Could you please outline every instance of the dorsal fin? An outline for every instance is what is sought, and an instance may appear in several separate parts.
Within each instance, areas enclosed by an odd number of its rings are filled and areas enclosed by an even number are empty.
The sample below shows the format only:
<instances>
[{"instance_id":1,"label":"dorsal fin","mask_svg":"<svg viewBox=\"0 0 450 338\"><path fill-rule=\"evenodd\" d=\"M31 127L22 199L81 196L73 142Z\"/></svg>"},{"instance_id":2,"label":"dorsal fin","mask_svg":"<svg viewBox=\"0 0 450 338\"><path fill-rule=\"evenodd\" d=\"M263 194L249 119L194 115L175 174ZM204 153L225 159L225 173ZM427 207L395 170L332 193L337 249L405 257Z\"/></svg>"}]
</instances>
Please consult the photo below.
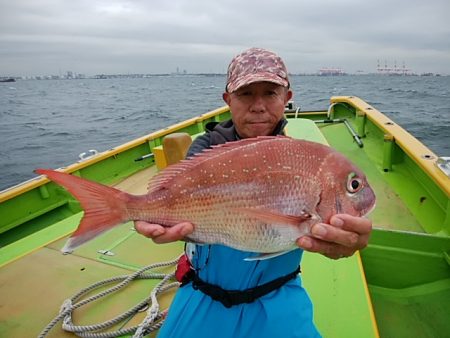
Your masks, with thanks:
<instances>
[{"instance_id":1,"label":"dorsal fin","mask_svg":"<svg viewBox=\"0 0 450 338\"><path fill-rule=\"evenodd\" d=\"M254 138L249 138L213 146L210 148L205 149L201 152L185 160L183 160L178 163L168 167L160 173L154 176L154 178L149 182L148 193L151 193L165 188L169 186L174 178L175 177L184 172L190 171L201 163L221 155L227 152L235 149L239 147L244 147L251 144L268 141L276 139L290 139L288 136L261 136Z\"/></svg>"}]
</instances>

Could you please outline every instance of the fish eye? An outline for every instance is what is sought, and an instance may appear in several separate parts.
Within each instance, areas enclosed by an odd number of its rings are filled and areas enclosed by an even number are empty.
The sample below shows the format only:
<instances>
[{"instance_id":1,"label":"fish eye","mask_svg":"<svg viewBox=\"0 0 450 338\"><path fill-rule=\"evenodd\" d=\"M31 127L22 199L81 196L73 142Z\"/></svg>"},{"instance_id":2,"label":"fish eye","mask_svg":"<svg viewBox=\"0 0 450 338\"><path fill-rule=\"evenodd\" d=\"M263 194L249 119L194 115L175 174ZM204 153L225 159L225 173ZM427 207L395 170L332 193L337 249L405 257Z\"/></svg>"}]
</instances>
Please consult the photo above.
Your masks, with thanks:
<instances>
[{"instance_id":1,"label":"fish eye","mask_svg":"<svg viewBox=\"0 0 450 338\"><path fill-rule=\"evenodd\" d=\"M355 179L351 181L351 185L352 189L356 190L356 188L357 190L360 184L358 180Z\"/></svg>"},{"instance_id":2,"label":"fish eye","mask_svg":"<svg viewBox=\"0 0 450 338\"><path fill-rule=\"evenodd\" d=\"M362 188L362 181L360 178L356 177L356 175L355 173L351 173L348 175L347 188L348 192L352 193L356 193L358 191Z\"/></svg>"}]
</instances>

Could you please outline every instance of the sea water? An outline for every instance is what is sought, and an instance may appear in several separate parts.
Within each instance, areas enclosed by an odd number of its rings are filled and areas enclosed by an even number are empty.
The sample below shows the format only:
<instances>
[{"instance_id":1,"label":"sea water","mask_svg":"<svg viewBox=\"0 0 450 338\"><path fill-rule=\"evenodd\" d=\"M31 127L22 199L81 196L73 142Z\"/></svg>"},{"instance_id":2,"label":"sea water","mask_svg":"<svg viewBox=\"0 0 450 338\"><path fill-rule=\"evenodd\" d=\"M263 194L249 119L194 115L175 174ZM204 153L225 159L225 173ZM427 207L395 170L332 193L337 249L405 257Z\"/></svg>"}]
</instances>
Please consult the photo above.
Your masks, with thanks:
<instances>
[{"instance_id":1,"label":"sea water","mask_svg":"<svg viewBox=\"0 0 450 338\"><path fill-rule=\"evenodd\" d=\"M37 168L56 168L68 165L78 160L78 154L94 149L100 152L172 124L209 111L224 105L222 97L226 79L223 75L185 75L181 76L153 76L146 78L87 79L69 80L19 80L14 83L0 83L0 190L34 177L33 170ZM332 77L308 76L292 76L291 81L295 102L304 110L326 110L332 95L351 95L360 97L402 126L440 156L450 156L450 76L409 76L351 75Z\"/></svg>"}]
</instances>

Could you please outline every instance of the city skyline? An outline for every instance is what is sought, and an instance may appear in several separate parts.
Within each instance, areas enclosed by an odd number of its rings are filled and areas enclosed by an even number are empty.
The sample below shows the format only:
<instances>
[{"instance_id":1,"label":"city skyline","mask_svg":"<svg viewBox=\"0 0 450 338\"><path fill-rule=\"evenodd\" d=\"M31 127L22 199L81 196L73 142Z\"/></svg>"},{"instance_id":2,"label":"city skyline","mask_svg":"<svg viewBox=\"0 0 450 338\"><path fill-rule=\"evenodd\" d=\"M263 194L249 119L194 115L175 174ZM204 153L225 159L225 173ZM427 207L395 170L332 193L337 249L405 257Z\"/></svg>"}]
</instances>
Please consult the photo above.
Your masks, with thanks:
<instances>
[{"instance_id":1,"label":"city skyline","mask_svg":"<svg viewBox=\"0 0 450 338\"><path fill-rule=\"evenodd\" d=\"M313 72L295 73L290 72L290 75L317 75L321 76L332 75L405 75L425 75L430 76L434 75L441 76L448 76L449 74L436 73L430 72L417 73L403 62L398 64L395 59L392 64L386 60L380 61L378 58L376 66L372 71L368 71L358 70L354 72L348 72L344 69L337 67L323 67ZM63 72L60 70L56 73L36 75L27 75L17 76L10 74L8 75L0 74L0 78L33 79L78 79L93 78L112 77L143 77L156 76L179 75L226 75L226 73L189 72L188 70L178 67L174 71L163 73L111 73L107 74L103 73L88 74L75 72L71 70Z\"/></svg>"}]
</instances>

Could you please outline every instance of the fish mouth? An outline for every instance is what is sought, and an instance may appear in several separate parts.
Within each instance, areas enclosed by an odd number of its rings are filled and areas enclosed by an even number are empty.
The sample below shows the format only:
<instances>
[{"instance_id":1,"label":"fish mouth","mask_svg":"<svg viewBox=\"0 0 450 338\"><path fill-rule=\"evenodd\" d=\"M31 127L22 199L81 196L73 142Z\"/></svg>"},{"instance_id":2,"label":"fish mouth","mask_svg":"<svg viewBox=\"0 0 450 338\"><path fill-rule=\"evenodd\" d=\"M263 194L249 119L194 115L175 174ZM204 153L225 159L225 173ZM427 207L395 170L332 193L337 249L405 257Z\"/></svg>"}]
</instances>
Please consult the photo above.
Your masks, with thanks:
<instances>
[{"instance_id":1,"label":"fish mouth","mask_svg":"<svg viewBox=\"0 0 450 338\"><path fill-rule=\"evenodd\" d=\"M365 186L358 194L358 198L357 207L361 216L366 216L372 212L375 208L376 204L376 197L374 192L369 186Z\"/></svg>"},{"instance_id":2,"label":"fish mouth","mask_svg":"<svg viewBox=\"0 0 450 338\"><path fill-rule=\"evenodd\" d=\"M367 208L363 210L362 211L362 216L367 216L371 213L372 213L376 206L376 203L372 203L374 204L368 208Z\"/></svg>"}]
</instances>

